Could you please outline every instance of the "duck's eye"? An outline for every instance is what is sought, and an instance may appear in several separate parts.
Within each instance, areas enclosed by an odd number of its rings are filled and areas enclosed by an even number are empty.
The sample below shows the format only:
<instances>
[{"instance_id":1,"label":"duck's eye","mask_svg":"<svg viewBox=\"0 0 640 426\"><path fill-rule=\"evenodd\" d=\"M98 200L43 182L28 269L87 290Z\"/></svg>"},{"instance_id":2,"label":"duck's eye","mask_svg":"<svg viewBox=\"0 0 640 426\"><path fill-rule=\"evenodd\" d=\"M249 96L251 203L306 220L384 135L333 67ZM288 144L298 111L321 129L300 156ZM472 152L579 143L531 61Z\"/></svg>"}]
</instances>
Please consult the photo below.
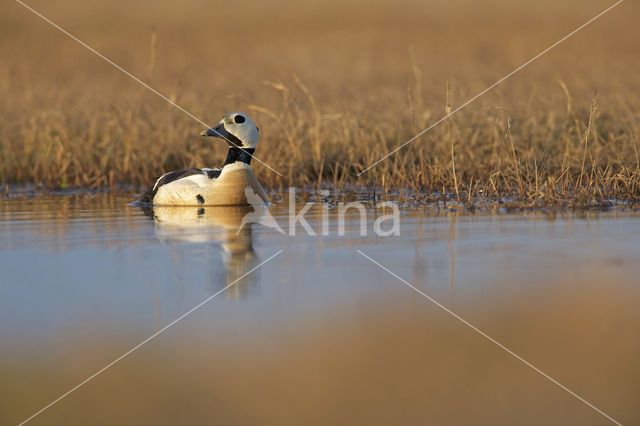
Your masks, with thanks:
<instances>
[{"instance_id":1,"label":"duck's eye","mask_svg":"<svg viewBox=\"0 0 640 426\"><path fill-rule=\"evenodd\" d=\"M234 121L236 124L240 124L245 122L245 117L241 115L237 115L234 117Z\"/></svg>"}]
</instances>

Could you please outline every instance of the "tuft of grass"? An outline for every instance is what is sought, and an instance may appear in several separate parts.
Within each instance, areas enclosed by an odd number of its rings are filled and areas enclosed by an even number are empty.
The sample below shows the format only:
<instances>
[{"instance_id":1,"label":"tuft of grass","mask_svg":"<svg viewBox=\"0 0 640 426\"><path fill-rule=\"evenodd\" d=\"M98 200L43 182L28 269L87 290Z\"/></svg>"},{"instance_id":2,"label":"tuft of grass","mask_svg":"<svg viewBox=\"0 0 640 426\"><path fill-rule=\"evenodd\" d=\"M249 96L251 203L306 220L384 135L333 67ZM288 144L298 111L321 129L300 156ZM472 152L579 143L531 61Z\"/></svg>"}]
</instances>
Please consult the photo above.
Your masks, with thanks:
<instances>
[{"instance_id":1,"label":"tuft of grass","mask_svg":"<svg viewBox=\"0 0 640 426\"><path fill-rule=\"evenodd\" d=\"M590 31L575 35L576 41L561 46L358 178L358 173L496 80L582 22L570 6L547 2L544 9L506 1L454 2L446 6L402 0L392 4L354 0L337 3L331 0L310 9L286 0L276 9L252 0L220 9L212 26L198 0L187 0L178 7L161 1L150 15L147 8L117 0L88 6L76 1L58 7L41 6L44 13L197 116L213 125L223 113L239 109L252 115L260 127L262 138L255 155L284 175L280 177L255 161L253 166L264 185L279 191L289 186L338 189L373 188L380 194L416 193L435 200L472 204L479 199L499 200L524 206L592 206L619 199L634 204L640 197L640 100L639 59L640 37L631 13L603 18ZM0 69L0 183L63 187L111 188L123 185L146 186L162 173L180 168L217 166L225 159L226 146L199 137L200 125L17 6L0 18L2 63ZM586 15L602 7L598 1L579 2ZM127 17L117 13L126 5Z\"/></svg>"}]
</instances>

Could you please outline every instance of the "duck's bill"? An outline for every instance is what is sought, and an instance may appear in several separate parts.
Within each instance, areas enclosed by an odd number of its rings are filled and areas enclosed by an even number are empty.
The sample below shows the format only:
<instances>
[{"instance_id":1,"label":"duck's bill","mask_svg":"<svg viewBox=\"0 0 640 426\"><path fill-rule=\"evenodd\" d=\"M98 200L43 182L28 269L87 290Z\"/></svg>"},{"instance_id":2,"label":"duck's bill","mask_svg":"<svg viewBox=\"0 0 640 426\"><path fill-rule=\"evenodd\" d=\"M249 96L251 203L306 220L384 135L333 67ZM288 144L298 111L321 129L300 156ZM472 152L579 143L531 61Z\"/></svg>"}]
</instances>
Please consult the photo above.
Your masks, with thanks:
<instances>
[{"instance_id":1,"label":"duck's bill","mask_svg":"<svg viewBox=\"0 0 640 426\"><path fill-rule=\"evenodd\" d=\"M205 136L216 137L224 139L229 140L230 136L231 135L227 132L222 123L221 123L216 126L200 133L201 136Z\"/></svg>"}]
</instances>

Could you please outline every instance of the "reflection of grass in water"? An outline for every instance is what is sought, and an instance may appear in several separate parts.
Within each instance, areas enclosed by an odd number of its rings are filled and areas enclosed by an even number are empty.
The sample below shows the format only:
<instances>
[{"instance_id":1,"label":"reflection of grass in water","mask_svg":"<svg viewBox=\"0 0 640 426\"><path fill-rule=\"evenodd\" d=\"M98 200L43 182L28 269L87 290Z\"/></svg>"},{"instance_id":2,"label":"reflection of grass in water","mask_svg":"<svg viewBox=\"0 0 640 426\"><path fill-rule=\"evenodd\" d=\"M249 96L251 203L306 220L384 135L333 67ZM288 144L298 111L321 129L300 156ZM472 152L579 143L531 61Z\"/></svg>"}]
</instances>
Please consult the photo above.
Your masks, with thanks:
<instances>
[{"instance_id":1,"label":"reflection of grass in water","mask_svg":"<svg viewBox=\"0 0 640 426\"><path fill-rule=\"evenodd\" d=\"M354 175L446 113L447 104L457 106L600 10L599 2L583 4L584 16L561 5L545 4L550 16L496 0L480 7L468 4L435 8L434 4L368 4L366 8L354 0L338 8L322 5L311 11L286 1L287 20L276 7L224 5L213 24L195 0L180 6L180 12L163 5L151 17L146 8L131 8L128 17L117 15L118 5L98 5L96 10L75 4L42 11L210 124L228 110L244 110L254 115L264 135L256 156L285 174L282 178L256 163L255 168L261 181L271 188L325 184L340 186L376 184L383 191L406 188L426 193L447 192L467 202L477 196L508 197L530 204L587 204L610 198L634 200L639 194L638 125L637 70L637 26L620 24L634 14L615 13L598 23L437 128L358 179ZM3 98L0 146L0 181L41 184L52 187L77 186L99 187L127 183L146 185L163 172L177 168L220 164L226 154L224 145L199 138L200 126L21 9L0 18L12 30L18 21L26 31L11 30L2 49L8 59L0 69L0 94ZM241 29L235 25L241 12L244 21ZM550 19L551 14L568 18Z\"/></svg>"}]
</instances>

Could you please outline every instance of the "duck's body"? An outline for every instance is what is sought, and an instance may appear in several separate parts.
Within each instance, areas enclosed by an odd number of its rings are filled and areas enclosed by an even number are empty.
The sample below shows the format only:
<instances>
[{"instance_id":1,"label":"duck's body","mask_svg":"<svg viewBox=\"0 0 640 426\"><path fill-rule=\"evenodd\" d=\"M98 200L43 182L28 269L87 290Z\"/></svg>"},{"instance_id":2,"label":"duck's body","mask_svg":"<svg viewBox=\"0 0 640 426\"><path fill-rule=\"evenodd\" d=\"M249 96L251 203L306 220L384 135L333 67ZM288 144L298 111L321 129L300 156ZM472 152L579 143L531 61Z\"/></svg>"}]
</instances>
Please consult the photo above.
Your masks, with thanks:
<instances>
[{"instance_id":1,"label":"duck's body","mask_svg":"<svg viewBox=\"0 0 640 426\"><path fill-rule=\"evenodd\" d=\"M219 125L202 133L203 136L213 136L225 138L229 143L229 152L226 160L222 168L210 169L185 169L164 174L156 182L143 196L140 201L147 204L176 206L229 205L244 205L248 204L246 193L249 189L259 196L264 202L268 202L268 197L253 172L250 166L251 159L258 139L258 130L248 116L236 113L225 115Z\"/></svg>"},{"instance_id":2,"label":"duck's body","mask_svg":"<svg viewBox=\"0 0 640 426\"><path fill-rule=\"evenodd\" d=\"M258 181L249 165L245 163L238 162L225 166L221 169L188 169L170 173L163 175L145 195L142 200L155 205L164 205L171 206L182 205L186 206L193 205L243 205L248 204L245 191L249 187L266 203L268 198L264 190Z\"/></svg>"}]
</instances>

